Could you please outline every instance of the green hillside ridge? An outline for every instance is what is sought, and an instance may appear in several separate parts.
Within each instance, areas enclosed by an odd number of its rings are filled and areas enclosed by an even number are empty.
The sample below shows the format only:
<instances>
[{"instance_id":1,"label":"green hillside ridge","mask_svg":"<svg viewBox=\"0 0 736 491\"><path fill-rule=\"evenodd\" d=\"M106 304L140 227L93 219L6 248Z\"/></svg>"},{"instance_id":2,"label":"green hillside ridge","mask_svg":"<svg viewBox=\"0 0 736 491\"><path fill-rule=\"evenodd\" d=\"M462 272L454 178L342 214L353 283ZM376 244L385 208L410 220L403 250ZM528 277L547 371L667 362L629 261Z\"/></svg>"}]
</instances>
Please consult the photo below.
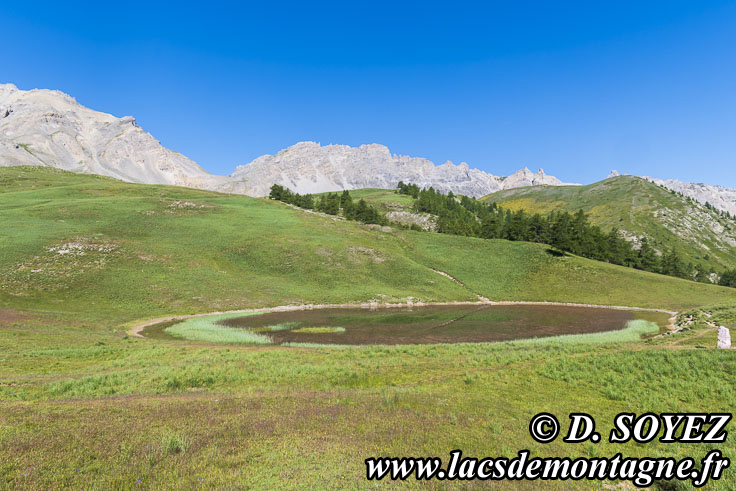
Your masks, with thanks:
<instances>
[{"instance_id":1,"label":"green hillside ridge","mask_svg":"<svg viewBox=\"0 0 736 491\"><path fill-rule=\"evenodd\" d=\"M273 201L182 188L131 184L91 175L80 175L41 168L0 168L0 220L4 224L0 252L0 306L25 309L84 312L124 321L167 313L203 312L286 304L423 301L427 302L476 300L476 293L495 300L584 302L677 309L736 299L736 290L702 285L574 257L554 257L545 246L496 240L485 240L368 226L306 212ZM452 275L468 288L436 273L434 268Z\"/></svg>"},{"instance_id":2,"label":"green hillside ridge","mask_svg":"<svg viewBox=\"0 0 736 491\"><path fill-rule=\"evenodd\" d=\"M492 201L512 211L523 210L528 212L545 214L555 211L575 212L581 209L588 215L592 224L600 226L605 232L617 227L631 240L638 241L644 236L656 250L674 247L686 263L698 264L718 272L736 267L736 223L692 200L663 188L642 178L630 176L619 176L586 186L560 186L526 187L500 191L482 198L486 201Z\"/></svg>"},{"instance_id":3,"label":"green hillside ridge","mask_svg":"<svg viewBox=\"0 0 736 491\"><path fill-rule=\"evenodd\" d=\"M270 200L165 186L130 184L103 177L38 168L0 168L0 488L182 489L191 487L275 489L300 487L365 489L365 458L384 455L446 456L449 449L461 448L470 456L509 456L526 447L536 456L580 457L581 451L607 456L703 457L712 444L609 444L605 439L596 445L540 444L529 438L528 422L539 410L558 415L566 432L568 413L586 411L604 426L622 411L727 412L733 407L736 357L715 347L718 324L736 328L736 290L668 277L572 256L562 257L537 244L472 238L367 225L312 213ZM639 340L640 330L626 329L591 338L570 337L499 343L339 347L292 347L224 344L194 339L126 336L132 322L170 315L288 304L423 300L427 301L476 300L477 293L495 300L545 300L694 310L680 317L685 332ZM734 489L736 476L730 468L712 489ZM669 314L641 312L636 317L665 325ZM590 482L564 481L550 489L588 489ZM174 331L195 329L201 338L204 317L178 326ZM719 447L732 459L736 451L732 438ZM242 336L219 329L210 335ZM465 286L433 271L449 273Z\"/></svg>"},{"instance_id":4,"label":"green hillside ridge","mask_svg":"<svg viewBox=\"0 0 736 491\"><path fill-rule=\"evenodd\" d=\"M392 211L410 211L413 204L413 200L410 196L398 194L393 190L374 188L362 188L364 189L349 190L354 202L363 199L369 204L376 207L380 211L385 213Z\"/></svg>"}]
</instances>

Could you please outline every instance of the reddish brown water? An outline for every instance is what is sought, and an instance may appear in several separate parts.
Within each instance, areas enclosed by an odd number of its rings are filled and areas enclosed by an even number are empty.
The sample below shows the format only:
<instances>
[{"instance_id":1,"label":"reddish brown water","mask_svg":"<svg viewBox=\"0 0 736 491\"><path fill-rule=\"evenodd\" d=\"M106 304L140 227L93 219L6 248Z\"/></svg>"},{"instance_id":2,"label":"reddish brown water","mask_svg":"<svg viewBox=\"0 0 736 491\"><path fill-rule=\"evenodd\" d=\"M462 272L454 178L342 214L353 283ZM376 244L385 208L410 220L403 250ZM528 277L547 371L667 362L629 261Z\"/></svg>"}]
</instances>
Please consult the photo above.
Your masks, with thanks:
<instances>
[{"instance_id":1,"label":"reddish brown water","mask_svg":"<svg viewBox=\"0 0 736 491\"><path fill-rule=\"evenodd\" d=\"M253 329L271 336L276 344L291 342L356 345L377 344L417 344L502 341L571 334L592 333L625 329L627 321L637 318L636 312L583 307L560 306L514 305L510 306L428 306L408 308L344 308L270 313L231 319L221 322L226 326ZM311 327L343 327L345 332L308 333L295 330ZM285 325L289 328L285 330L269 330L269 326Z\"/></svg>"}]
</instances>

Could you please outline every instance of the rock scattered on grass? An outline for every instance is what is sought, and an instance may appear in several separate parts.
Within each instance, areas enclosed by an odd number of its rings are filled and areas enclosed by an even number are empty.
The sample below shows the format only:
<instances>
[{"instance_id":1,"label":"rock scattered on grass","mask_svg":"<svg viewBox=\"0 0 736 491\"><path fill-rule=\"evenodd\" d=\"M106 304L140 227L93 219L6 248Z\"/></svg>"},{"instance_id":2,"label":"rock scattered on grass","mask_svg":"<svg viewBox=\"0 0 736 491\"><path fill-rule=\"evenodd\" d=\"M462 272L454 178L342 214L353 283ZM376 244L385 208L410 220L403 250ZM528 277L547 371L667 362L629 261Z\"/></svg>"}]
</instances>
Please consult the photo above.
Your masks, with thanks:
<instances>
[{"instance_id":1,"label":"rock scattered on grass","mask_svg":"<svg viewBox=\"0 0 736 491\"><path fill-rule=\"evenodd\" d=\"M717 347L719 348L726 349L731 348L731 340L730 331L727 327L720 326L718 332L718 342Z\"/></svg>"}]
</instances>

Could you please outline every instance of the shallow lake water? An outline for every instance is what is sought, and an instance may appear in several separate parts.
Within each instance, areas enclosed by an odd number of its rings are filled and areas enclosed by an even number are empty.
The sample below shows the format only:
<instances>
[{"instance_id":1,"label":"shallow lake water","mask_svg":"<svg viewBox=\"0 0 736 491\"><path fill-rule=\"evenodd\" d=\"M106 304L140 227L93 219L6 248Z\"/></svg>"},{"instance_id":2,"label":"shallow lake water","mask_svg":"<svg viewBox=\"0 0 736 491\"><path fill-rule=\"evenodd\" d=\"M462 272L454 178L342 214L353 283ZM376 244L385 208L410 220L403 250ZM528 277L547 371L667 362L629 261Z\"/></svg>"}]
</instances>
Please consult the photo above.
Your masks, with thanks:
<instances>
[{"instance_id":1,"label":"shallow lake water","mask_svg":"<svg viewBox=\"0 0 736 491\"><path fill-rule=\"evenodd\" d=\"M221 321L224 326L250 329L270 336L276 344L297 343L341 344L345 345L458 343L463 342L491 342L563 335L592 333L624 329L628 321L641 318L659 321L656 314L586 307L534 305L464 305L460 306L427 306L380 308L339 308L267 313L259 315L239 317Z\"/></svg>"}]
</instances>

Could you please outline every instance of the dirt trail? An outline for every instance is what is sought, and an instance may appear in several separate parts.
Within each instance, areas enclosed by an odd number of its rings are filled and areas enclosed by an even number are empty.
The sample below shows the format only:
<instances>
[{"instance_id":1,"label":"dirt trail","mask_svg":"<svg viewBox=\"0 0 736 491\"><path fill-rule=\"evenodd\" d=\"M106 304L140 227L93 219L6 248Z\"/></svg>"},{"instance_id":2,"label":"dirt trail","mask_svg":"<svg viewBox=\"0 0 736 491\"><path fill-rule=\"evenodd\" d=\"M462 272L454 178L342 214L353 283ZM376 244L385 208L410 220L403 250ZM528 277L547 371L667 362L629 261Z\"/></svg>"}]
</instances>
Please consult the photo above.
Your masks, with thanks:
<instances>
[{"instance_id":1,"label":"dirt trail","mask_svg":"<svg viewBox=\"0 0 736 491\"><path fill-rule=\"evenodd\" d=\"M689 341L703 337L708 334L713 332L715 330L711 327L712 328L703 329L691 336L674 340L670 345L677 346L682 345L684 342Z\"/></svg>"},{"instance_id":2,"label":"dirt trail","mask_svg":"<svg viewBox=\"0 0 736 491\"><path fill-rule=\"evenodd\" d=\"M480 302L484 302L486 303L491 302L491 300L479 294L471 289L466 285L447 273L433 268L429 268L434 272L448 278L452 281L466 289L472 293L477 297Z\"/></svg>"}]
</instances>

